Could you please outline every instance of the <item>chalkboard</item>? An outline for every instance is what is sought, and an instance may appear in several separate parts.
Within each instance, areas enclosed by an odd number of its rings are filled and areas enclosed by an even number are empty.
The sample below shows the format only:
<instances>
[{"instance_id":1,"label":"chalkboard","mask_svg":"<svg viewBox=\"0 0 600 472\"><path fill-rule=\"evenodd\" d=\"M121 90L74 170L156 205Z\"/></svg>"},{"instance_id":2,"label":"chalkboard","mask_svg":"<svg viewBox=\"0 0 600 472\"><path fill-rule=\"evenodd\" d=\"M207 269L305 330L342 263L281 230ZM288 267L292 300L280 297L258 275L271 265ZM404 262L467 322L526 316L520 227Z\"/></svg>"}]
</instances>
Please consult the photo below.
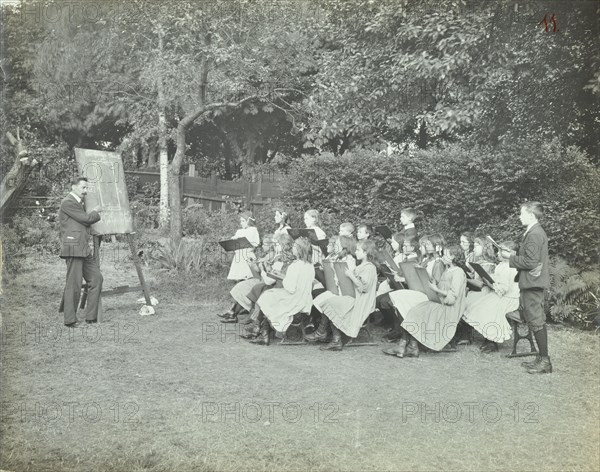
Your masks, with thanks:
<instances>
[{"instance_id":1,"label":"chalkboard","mask_svg":"<svg viewBox=\"0 0 600 472\"><path fill-rule=\"evenodd\" d=\"M88 193L85 198L85 205L88 210L98 206L102 206L101 220L92 226L93 233L101 235L112 234L128 234L133 232L133 220L129 205L123 165L120 154L113 152L75 148L75 153L79 174L88 179Z\"/></svg>"}]
</instances>

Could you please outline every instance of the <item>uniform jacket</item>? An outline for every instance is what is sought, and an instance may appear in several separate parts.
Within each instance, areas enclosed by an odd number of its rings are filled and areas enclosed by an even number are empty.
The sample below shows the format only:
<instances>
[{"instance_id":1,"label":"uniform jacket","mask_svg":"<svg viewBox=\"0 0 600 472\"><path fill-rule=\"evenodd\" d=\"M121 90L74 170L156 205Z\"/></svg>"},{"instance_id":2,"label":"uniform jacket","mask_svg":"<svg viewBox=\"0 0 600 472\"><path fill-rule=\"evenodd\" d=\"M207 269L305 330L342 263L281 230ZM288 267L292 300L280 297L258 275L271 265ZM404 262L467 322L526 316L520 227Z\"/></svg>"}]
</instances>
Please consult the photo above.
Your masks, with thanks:
<instances>
[{"instance_id":1,"label":"uniform jacket","mask_svg":"<svg viewBox=\"0 0 600 472\"><path fill-rule=\"evenodd\" d=\"M509 262L510 266L518 270L517 278L515 280L519 282L519 288L523 290L537 288L548 288L550 280L549 273L548 240L545 232L538 222L530 228L524 236L519 248L518 254L510 256Z\"/></svg>"},{"instance_id":2,"label":"uniform jacket","mask_svg":"<svg viewBox=\"0 0 600 472\"><path fill-rule=\"evenodd\" d=\"M86 213L83 202L79 203L71 193L62 200L60 207L59 216L61 247L60 258L75 257L86 257L92 253L88 243L91 225L101 220L100 215L94 211Z\"/></svg>"}]
</instances>

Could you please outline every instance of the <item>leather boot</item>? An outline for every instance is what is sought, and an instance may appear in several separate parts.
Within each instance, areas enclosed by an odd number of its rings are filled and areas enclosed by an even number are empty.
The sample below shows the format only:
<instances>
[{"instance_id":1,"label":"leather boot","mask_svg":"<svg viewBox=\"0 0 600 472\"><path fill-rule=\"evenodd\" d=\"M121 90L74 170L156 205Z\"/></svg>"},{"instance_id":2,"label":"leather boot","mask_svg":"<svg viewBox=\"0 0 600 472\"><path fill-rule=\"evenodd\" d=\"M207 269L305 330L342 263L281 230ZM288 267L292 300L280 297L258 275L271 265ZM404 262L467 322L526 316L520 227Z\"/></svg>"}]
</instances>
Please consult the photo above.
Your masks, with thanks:
<instances>
[{"instance_id":1,"label":"leather boot","mask_svg":"<svg viewBox=\"0 0 600 472\"><path fill-rule=\"evenodd\" d=\"M404 357L405 351L406 353L407 340L403 337L398 344L393 346L389 348L383 349L382 351L384 354L396 356L401 358Z\"/></svg>"},{"instance_id":2,"label":"leather boot","mask_svg":"<svg viewBox=\"0 0 600 472\"><path fill-rule=\"evenodd\" d=\"M224 318L219 321L222 323L238 323L238 318L236 314L232 315L234 316Z\"/></svg>"},{"instance_id":3,"label":"leather boot","mask_svg":"<svg viewBox=\"0 0 600 472\"><path fill-rule=\"evenodd\" d=\"M320 323L316 331L310 334L304 335L304 339L309 342L326 342L328 336L327 331L329 324L329 319L325 315L321 315Z\"/></svg>"},{"instance_id":4,"label":"leather boot","mask_svg":"<svg viewBox=\"0 0 600 472\"><path fill-rule=\"evenodd\" d=\"M413 337L411 337L410 340L402 357L419 357L419 348L417 340Z\"/></svg>"},{"instance_id":5,"label":"leather boot","mask_svg":"<svg viewBox=\"0 0 600 472\"><path fill-rule=\"evenodd\" d=\"M384 342L394 342L401 338L402 333L401 332L401 331L395 328L393 330L383 336L381 340Z\"/></svg>"},{"instance_id":6,"label":"leather boot","mask_svg":"<svg viewBox=\"0 0 600 472\"><path fill-rule=\"evenodd\" d=\"M498 352L499 348L497 343L490 341L486 340L486 342L481 348L481 352L483 353L487 353Z\"/></svg>"},{"instance_id":7,"label":"leather boot","mask_svg":"<svg viewBox=\"0 0 600 472\"><path fill-rule=\"evenodd\" d=\"M552 365L549 357L540 357L540 362L536 365L535 366L528 369L527 372L531 374L552 373Z\"/></svg>"},{"instance_id":8,"label":"leather boot","mask_svg":"<svg viewBox=\"0 0 600 472\"><path fill-rule=\"evenodd\" d=\"M341 336L341 332L332 324L332 341L325 345L320 347L320 350L341 351L343 348L342 340Z\"/></svg>"},{"instance_id":9,"label":"leather boot","mask_svg":"<svg viewBox=\"0 0 600 472\"><path fill-rule=\"evenodd\" d=\"M260 330L260 326L258 322L257 322L253 320L251 324L245 328L244 333L240 334L241 337L245 339L252 339L259 335Z\"/></svg>"},{"instance_id":10,"label":"leather boot","mask_svg":"<svg viewBox=\"0 0 600 472\"><path fill-rule=\"evenodd\" d=\"M263 345L269 345L269 321L264 316L260 325L260 331L258 335L255 339L251 339L250 342L254 344Z\"/></svg>"},{"instance_id":11,"label":"leather boot","mask_svg":"<svg viewBox=\"0 0 600 472\"><path fill-rule=\"evenodd\" d=\"M535 361L526 361L521 363L521 366L527 369L534 368L541 362L541 356L539 355L537 355L534 360Z\"/></svg>"},{"instance_id":12,"label":"leather boot","mask_svg":"<svg viewBox=\"0 0 600 472\"><path fill-rule=\"evenodd\" d=\"M392 330L383 336L381 340L384 342L394 342L402 338L403 331L401 327L401 322L395 311L393 313L393 326Z\"/></svg>"}]
</instances>

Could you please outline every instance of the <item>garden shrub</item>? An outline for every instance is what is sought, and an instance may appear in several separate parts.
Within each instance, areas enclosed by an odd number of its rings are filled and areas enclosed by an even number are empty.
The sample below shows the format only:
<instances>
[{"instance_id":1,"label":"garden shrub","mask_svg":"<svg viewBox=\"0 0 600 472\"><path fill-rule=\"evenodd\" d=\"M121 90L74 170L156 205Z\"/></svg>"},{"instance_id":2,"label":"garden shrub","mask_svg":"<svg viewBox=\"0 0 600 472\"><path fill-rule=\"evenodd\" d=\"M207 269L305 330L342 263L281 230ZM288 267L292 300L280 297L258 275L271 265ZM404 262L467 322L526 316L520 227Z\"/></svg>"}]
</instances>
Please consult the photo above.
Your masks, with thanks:
<instances>
[{"instance_id":1,"label":"garden shrub","mask_svg":"<svg viewBox=\"0 0 600 472\"><path fill-rule=\"evenodd\" d=\"M600 316L600 272L587 270L580 271L571 266L562 258L557 257L550 260L550 287L546 299L546 309L550 319L556 322L568 322L577 326L585 328L593 327L592 322Z\"/></svg>"},{"instance_id":2,"label":"garden shrub","mask_svg":"<svg viewBox=\"0 0 600 472\"><path fill-rule=\"evenodd\" d=\"M238 213L231 211L210 211L200 204L194 204L182 209L182 218L183 232L184 236L204 236L207 240L218 241L232 237L240 226L240 219Z\"/></svg>"},{"instance_id":3,"label":"garden shrub","mask_svg":"<svg viewBox=\"0 0 600 472\"><path fill-rule=\"evenodd\" d=\"M159 227L159 209L158 205L152 205L140 200L130 202L130 207L134 221L134 227L137 231L145 229L155 229Z\"/></svg>"},{"instance_id":4,"label":"garden shrub","mask_svg":"<svg viewBox=\"0 0 600 472\"><path fill-rule=\"evenodd\" d=\"M23 216L15 215L9 224L3 224L0 229L2 271L4 276L11 276L19 272L24 261L27 256L58 256L60 248L59 234L55 223L51 222L46 216L35 215L31 216Z\"/></svg>"},{"instance_id":5,"label":"garden shrub","mask_svg":"<svg viewBox=\"0 0 600 472\"><path fill-rule=\"evenodd\" d=\"M38 215L30 216L17 216L13 217L11 226L18 236L18 242L20 249L29 252L35 252L39 254L51 254L58 255L60 250L60 239L57 222L50 222L47 218Z\"/></svg>"},{"instance_id":6,"label":"garden shrub","mask_svg":"<svg viewBox=\"0 0 600 472\"><path fill-rule=\"evenodd\" d=\"M225 277L230 264L230 259L221 249L215 241L202 237L193 239L187 238L182 239L177 243L169 238L165 244L161 245L154 254L153 258L158 264L160 268L175 274L191 274L201 278L214 277Z\"/></svg>"},{"instance_id":7,"label":"garden shrub","mask_svg":"<svg viewBox=\"0 0 600 472\"><path fill-rule=\"evenodd\" d=\"M20 269L22 263L26 256L26 253L20 243L20 239L16 230L5 225L2 225L0 229L0 259L2 274L2 280L5 280L5 277L15 275Z\"/></svg>"},{"instance_id":8,"label":"garden shrub","mask_svg":"<svg viewBox=\"0 0 600 472\"><path fill-rule=\"evenodd\" d=\"M401 208L412 206L422 215L417 224L419 233L439 231L450 240L457 240L462 231L486 231L499 239L506 237L519 241L523 230L518 218L520 203L526 200L539 200L545 205L546 213L542 223L549 237L551 253L565 257L572 264L589 267L598 261L597 236L600 232L600 221L597 214L597 197L600 192L600 173L589 161L583 152L573 147L565 149L556 141L539 145L532 143L509 143L497 149L481 148L464 149L458 144L397 155L387 156L368 150L357 150L339 157L327 153L314 157L307 157L293 164L285 179L283 200L287 206L299 212L312 207L319 209L336 221L383 223L398 228Z\"/></svg>"}]
</instances>

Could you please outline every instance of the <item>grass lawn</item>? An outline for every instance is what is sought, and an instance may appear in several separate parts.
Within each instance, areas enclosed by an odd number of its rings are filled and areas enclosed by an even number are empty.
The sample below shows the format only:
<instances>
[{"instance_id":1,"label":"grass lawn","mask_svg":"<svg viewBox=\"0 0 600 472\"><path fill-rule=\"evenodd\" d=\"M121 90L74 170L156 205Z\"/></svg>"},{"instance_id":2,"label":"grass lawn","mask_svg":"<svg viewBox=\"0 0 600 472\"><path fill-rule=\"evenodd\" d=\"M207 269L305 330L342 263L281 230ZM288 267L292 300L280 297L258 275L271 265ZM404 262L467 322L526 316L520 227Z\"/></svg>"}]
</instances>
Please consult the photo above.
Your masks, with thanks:
<instances>
[{"instance_id":1,"label":"grass lawn","mask_svg":"<svg viewBox=\"0 0 600 472\"><path fill-rule=\"evenodd\" d=\"M463 347L456 353L427 353L416 359L400 359L382 355L380 346L349 347L340 352L320 352L317 346L255 346L238 337L238 325L221 325L215 315L228 308L230 284L223 280L205 283L189 278L170 278L146 267L145 275L159 304L156 316L139 317L137 300L142 294L132 293L103 299L105 322L69 333L57 311L65 275L65 265L59 258L27 262L22 274L6 286L2 298L2 322L0 468L13 471L152 471L220 470L371 471L404 470L542 471L600 470L599 435L600 406L599 337L590 333L550 327L550 348L555 372L550 375L528 375L520 365L523 359L506 359L510 342L497 353L483 356L476 346ZM138 282L131 262L102 262L106 289Z\"/></svg>"}]
</instances>

